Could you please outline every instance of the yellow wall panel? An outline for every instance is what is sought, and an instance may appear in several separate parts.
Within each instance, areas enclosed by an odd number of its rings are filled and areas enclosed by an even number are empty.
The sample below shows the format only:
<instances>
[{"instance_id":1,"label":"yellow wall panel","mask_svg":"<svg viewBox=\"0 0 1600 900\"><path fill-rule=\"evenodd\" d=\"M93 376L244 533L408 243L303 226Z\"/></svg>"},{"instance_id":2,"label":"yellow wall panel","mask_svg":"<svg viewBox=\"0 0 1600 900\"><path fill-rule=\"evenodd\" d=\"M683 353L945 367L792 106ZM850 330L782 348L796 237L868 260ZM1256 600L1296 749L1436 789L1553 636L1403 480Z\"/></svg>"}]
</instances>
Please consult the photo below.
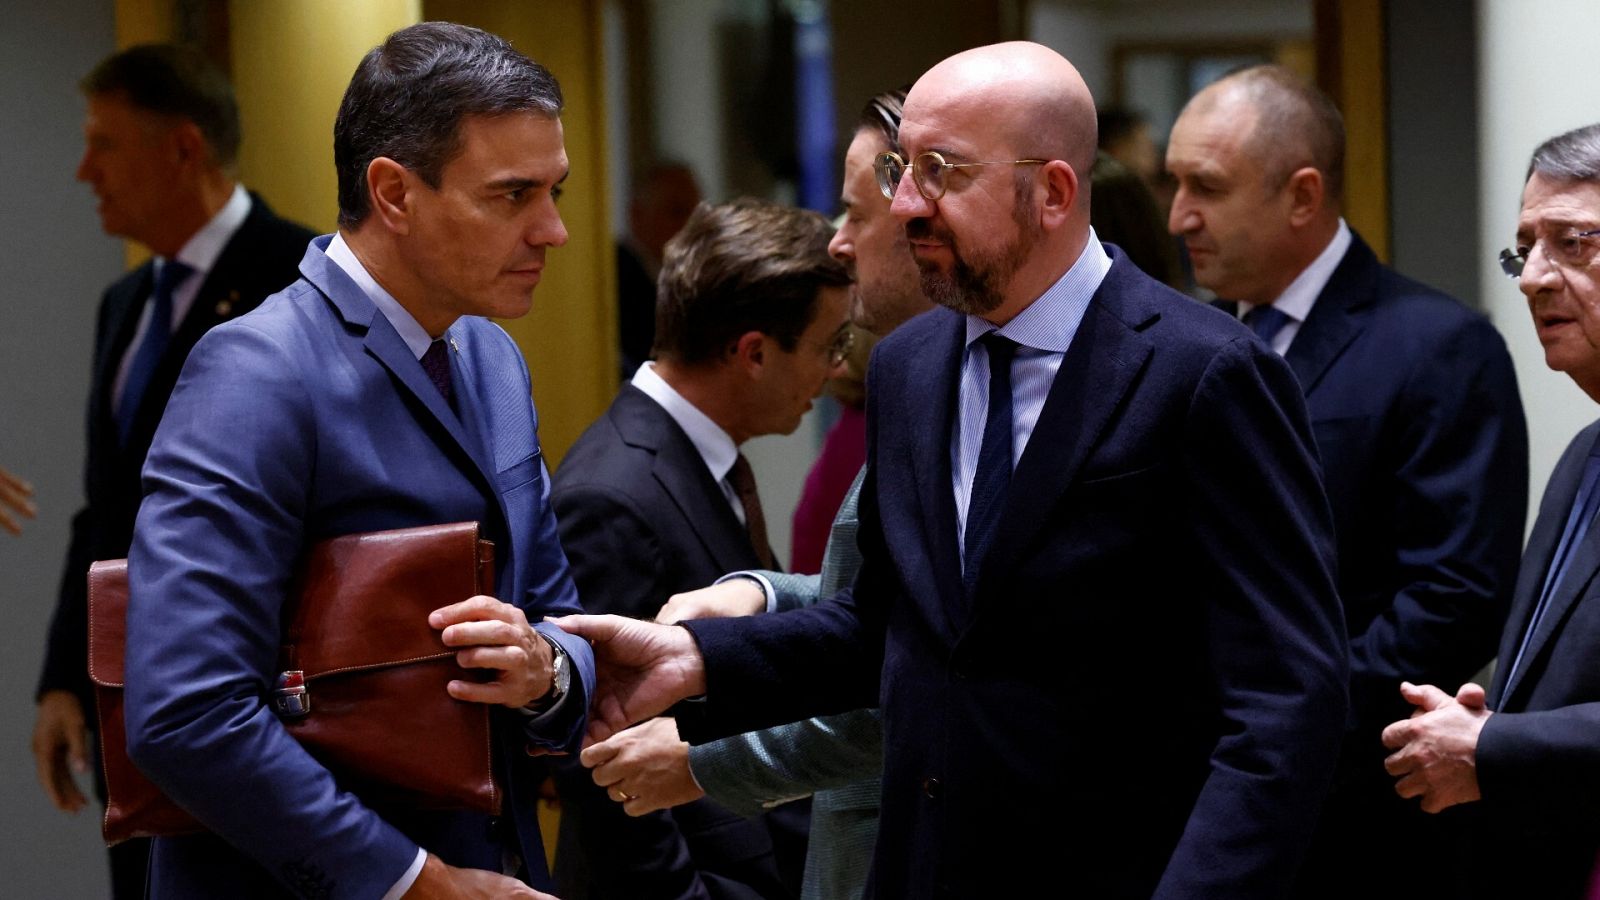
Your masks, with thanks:
<instances>
[{"instance_id":1,"label":"yellow wall panel","mask_svg":"<svg viewBox=\"0 0 1600 900\"><path fill-rule=\"evenodd\" d=\"M419 0L342 0L333 3L308 0L231 0L229 7L234 86L241 111L243 142L239 163L241 180L264 196L278 213L324 232L333 231L337 214L336 180L333 163L332 130L338 104L360 58L393 31L420 20Z\"/></svg>"},{"instance_id":2,"label":"yellow wall panel","mask_svg":"<svg viewBox=\"0 0 1600 900\"><path fill-rule=\"evenodd\" d=\"M520 319L501 323L521 347L529 365L541 419L540 441L553 467L586 426L601 415L617 388L616 312L613 247L608 220L601 30L599 0L547 0L538 4L508 0L427 0L421 8L426 19L460 22L496 33L551 70L560 81L566 105L562 120L571 170L560 209L570 236L568 246L550 251L543 280L535 293L532 313Z\"/></svg>"}]
</instances>

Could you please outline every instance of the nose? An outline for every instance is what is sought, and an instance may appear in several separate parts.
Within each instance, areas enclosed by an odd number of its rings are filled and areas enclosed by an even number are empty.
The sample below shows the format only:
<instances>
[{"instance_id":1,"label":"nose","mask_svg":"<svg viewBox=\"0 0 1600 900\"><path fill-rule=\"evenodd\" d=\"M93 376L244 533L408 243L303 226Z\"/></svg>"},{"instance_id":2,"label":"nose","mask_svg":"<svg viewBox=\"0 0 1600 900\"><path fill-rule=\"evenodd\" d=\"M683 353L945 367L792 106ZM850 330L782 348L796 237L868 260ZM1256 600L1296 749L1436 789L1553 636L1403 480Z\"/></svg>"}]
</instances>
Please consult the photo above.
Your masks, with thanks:
<instances>
[{"instance_id":1,"label":"nose","mask_svg":"<svg viewBox=\"0 0 1600 900\"><path fill-rule=\"evenodd\" d=\"M852 230L848 220L848 213L846 220L836 231L829 243L828 250L831 256L842 261L851 262L855 259Z\"/></svg>"},{"instance_id":2,"label":"nose","mask_svg":"<svg viewBox=\"0 0 1600 900\"><path fill-rule=\"evenodd\" d=\"M1534 241L1526 259L1521 276L1518 280L1519 289L1530 299L1540 293L1558 288L1562 278L1560 267L1552 263L1544 251L1544 241Z\"/></svg>"},{"instance_id":3,"label":"nose","mask_svg":"<svg viewBox=\"0 0 1600 900\"><path fill-rule=\"evenodd\" d=\"M901 221L908 221L915 218L924 218L933 215L934 203L926 199L916 187L913 172L907 169L903 174L895 190L890 209L891 214Z\"/></svg>"},{"instance_id":4,"label":"nose","mask_svg":"<svg viewBox=\"0 0 1600 900\"><path fill-rule=\"evenodd\" d=\"M1169 232L1174 235L1181 235L1199 230L1201 223L1200 214L1191 208L1184 190L1180 187L1174 198L1167 225Z\"/></svg>"},{"instance_id":5,"label":"nose","mask_svg":"<svg viewBox=\"0 0 1600 900\"><path fill-rule=\"evenodd\" d=\"M564 246L568 241L569 235L554 201L550 199L548 211L534 220L524 240L529 244L535 246L550 246L557 247Z\"/></svg>"},{"instance_id":6,"label":"nose","mask_svg":"<svg viewBox=\"0 0 1600 900\"><path fill-rule=\"evenodd\" d=\"M77 165L75 172L75 180L82 182L93 182L93 175L91 169L91 160L90 151L86 148Z\"/></svg>"}]
</instances>

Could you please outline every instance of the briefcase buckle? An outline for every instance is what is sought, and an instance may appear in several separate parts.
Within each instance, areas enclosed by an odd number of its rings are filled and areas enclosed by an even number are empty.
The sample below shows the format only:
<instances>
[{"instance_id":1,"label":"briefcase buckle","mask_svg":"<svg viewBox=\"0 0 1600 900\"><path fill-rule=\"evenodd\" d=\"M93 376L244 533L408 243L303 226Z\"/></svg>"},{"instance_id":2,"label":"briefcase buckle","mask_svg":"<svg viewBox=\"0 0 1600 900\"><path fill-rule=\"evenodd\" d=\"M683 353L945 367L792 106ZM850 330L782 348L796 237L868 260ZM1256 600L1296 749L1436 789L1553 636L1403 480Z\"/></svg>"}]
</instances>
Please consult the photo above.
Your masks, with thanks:
<instances>
[{"instance_id":1,"label":"briefcase buckle","mask_svg":"<svg viewBox=\"0 0 1600 900\"><path fill-rule=\"evenodd\" d=\"M280 673L276 680L276 685L273 695L273 703L276 713L282 718L299 718L308 715L311 709L311 698L305 685L304 672L300 670L291 670Z\"/></svg>"}]
</instances>

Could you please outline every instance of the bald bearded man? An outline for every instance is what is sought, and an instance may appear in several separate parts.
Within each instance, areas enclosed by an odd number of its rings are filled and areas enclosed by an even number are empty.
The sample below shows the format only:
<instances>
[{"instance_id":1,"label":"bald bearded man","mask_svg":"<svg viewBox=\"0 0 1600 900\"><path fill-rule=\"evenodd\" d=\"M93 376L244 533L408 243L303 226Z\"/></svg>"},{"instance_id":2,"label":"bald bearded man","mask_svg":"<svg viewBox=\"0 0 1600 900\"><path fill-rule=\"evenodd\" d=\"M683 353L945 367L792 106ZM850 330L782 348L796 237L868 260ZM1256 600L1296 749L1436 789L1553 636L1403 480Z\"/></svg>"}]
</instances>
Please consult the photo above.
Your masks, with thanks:
<instances>
[{"instance_id":1,"label":"bald bearded man","mask_svg":"<svg viewBox=\"0 0 1600 900\"><path fill-rule=\"evenodd\" d=\"M1089 225L1088 176L1096 144L1093 100L1071 64L1039 44L1008 43L960 53L919 79L905 102L899 154L880 157L881 182L906 230L926 294L942 307L909 322L879 344L868 379L869 466L860 501L861 571L853 589L799 612L661 626L605 617L569 617L560 624L593 640L602 675L589 735L600 738L681 698L704 693L703 722L679 721L690 741L876 702L882 709L885 750L881 823L871 896L889 897L1272 898L1287 893L1329 781L1346 710L1346 642L1333 580L1331 526L1301 393L1287 365L1227 315L1194 303L1139 272L1116 247L1100 244Z\"/></svg>"}]
</instances>

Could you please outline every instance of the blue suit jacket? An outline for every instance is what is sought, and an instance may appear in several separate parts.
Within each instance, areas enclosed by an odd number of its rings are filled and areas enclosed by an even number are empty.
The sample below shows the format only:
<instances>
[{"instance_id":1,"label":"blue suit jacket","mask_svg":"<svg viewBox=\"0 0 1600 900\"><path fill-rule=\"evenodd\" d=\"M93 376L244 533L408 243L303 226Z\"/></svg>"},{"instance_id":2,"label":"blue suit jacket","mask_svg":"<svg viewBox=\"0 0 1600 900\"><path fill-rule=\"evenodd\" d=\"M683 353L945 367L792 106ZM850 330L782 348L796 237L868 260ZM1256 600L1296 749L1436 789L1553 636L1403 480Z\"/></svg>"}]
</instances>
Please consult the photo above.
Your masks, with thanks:
<instances>
[{"instance_id":1,"label":"blue suit jacket","mask_svg":"<svg viewBox=\"0 0 1600 900\"><path fill-rule=\"evenodd\" d=\"M1351 638L1351 700L1361 763L1392 793L1392 781L1381 773L1382 727L1410 713L1398 690L1401 681L1456 686L1469 678L1493 656L1514 588L1527 508L1528 450L1526 428L1513 366L1503 339L1490 322L1445 295L1384 267L1357 236L1285 354L1305 393L1334 517L1338 551L1338 586Z\"/></svg>"},{"instance_id":2,"label":"blue suit jacket","mask_svg":"<svg viewBox=\"0 0 1600 900\"><path fill-rule=\"evenodd\" d=\"M1479 817L1472 897L1581 897L1600 852L1600 667L1595 664L1600 638L1600 530L1592 527L1571 552L1568 568L1513 674L1509 669L1522 643L1580 484L1588 455L1600 432L1600 421L1577 434L1552 472L1529 538L1488 701L1495 713L1483 726L1475 755L1482 800L1468 808Z\"/></svg>"},{"instance_id":3,"label":"blue suit jacket","mask_svg":"<svg viewBox=\"0 0 1600 900\"><path fill-rule=\"evenodd\" d=\"M1151 280L1111 248L1114 261L1060 367L1031 439L1015 470L994 546L970 600L962 596L949 452L964 335L963 317L940 308L915 319L878 344L870 371L868 475L861 496L862 570L853 589L808 609L747 619L690 622L707 663L706 737L881 701L885 752L882 813L874 876L881 897L1029 896L1039 893L1100 898L1282 897L1306 844L1335 761L1346 708L1347 644L1334 586L1331 524L1300 391L1286 365L1238 323Z\"/></svg>"},{"instance_id":4,"label":"blue suit jacket","mask_svg":"<svg viewBox=\"0 0 1600 900\"><path fill-rule=\"evenodd\" d=\"M482 318L461 318L448 332L460 350L451 357L459 417L451 410L392 326L344 272L323 255L326 237L313 242L301 264L303 278L247 316L214 329L195 347L158 430L144 474L146 492L131 553L126 699L129 752L154 781L218 836L159 840L152 861L152 897L231 897L283 891L264 884L263 870L300 897L378 898L414 860L418 842L456 864L500 868L502 828L511 827L536 882L547 882L535 813L537 775L526 744L575 750L594 676L587 644L541 624L575 662L574 695L539 736L525 735L521 713L496 709L497 757L505 781L507 823L498 830L466 814L415 814L386 821L362 805L288 736L264 703L277 657L283 604L302 553L312 542L347 533L476 519L496 544L498 595L525 608L531 621L580 609L556 534L525 365L506 333ZM396 740L427 741L396 722Z\"/></svg>"}]
</instances>

